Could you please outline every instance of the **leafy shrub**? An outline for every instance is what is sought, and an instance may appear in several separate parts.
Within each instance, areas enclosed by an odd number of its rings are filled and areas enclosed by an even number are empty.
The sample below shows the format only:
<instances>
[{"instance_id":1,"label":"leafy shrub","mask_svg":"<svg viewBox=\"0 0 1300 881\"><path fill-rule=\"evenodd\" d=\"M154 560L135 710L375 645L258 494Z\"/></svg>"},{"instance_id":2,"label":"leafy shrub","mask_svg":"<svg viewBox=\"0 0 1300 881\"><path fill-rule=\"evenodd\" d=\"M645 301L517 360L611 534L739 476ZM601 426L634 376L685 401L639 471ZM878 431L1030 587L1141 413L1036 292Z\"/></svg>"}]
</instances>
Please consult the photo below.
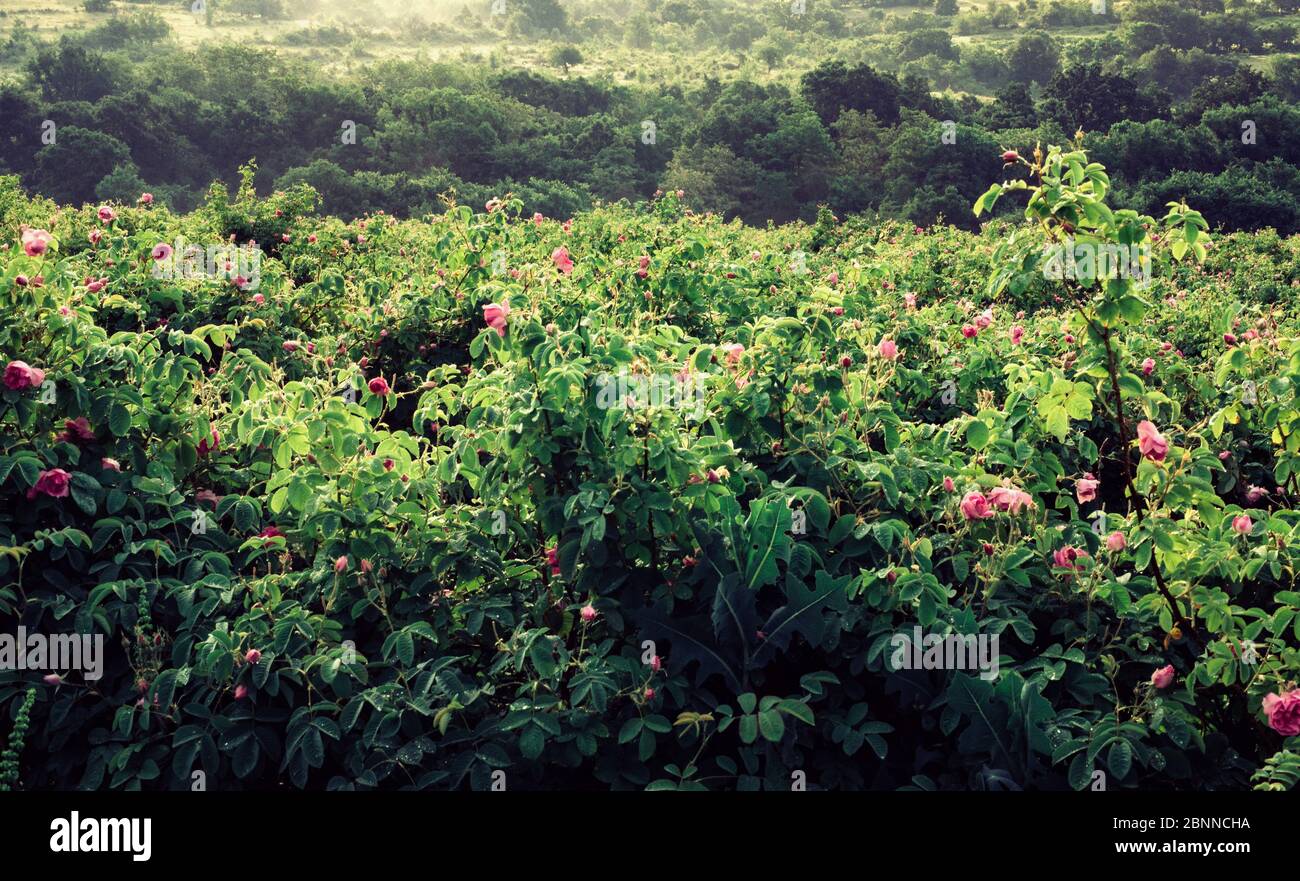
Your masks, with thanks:
<instances>
[{"instance_id":1,"label":"leafy shrub","mask_svg":"<svg viewBox=\"0 0 1300 881\"><path fill-rule=\"evenodd\" d=\"M1108 177L1076 145L1020 159L976 207L1028 190L1027 222L970 232L820 221L754 230L689 211L689 193L593 210L565 222L522 214L518 198L404 222L380 213L351 222L316 216L306 186L258 200L250 181L183 217L155 204L60 210L0 188L0 217L15 238L2 256L0 354L8 366L0 416L0 614L34 632L106 636L104 674L0 672L0 706L26 729L6 757L21 788L187 788L196 770L215 788L488 788L502 778L513 788L830 788L1084 788L1102 768L1113 788L1285 788L1295 784L1297 739L1287 735L1300 627L1295 571L1300 355L1282 261L1296 246L1271 234L1208 240L1201 215L1177 203L1159 220L1107 206ZM1126 280L1043 283L1043 247L1064 241L1151 246L1158 281L1147 289ZM897 669L893 643L917 627L941 636L999 637L995 678L960 669ZM229 242L265 246L256 291L219 271L191 279L158 272L159 244ZM691 382L699 396L657 403L637 383L661 376ZM1255 297L1250 278L1269 276L1275 293Z\"/></svg>"}]
</instances>

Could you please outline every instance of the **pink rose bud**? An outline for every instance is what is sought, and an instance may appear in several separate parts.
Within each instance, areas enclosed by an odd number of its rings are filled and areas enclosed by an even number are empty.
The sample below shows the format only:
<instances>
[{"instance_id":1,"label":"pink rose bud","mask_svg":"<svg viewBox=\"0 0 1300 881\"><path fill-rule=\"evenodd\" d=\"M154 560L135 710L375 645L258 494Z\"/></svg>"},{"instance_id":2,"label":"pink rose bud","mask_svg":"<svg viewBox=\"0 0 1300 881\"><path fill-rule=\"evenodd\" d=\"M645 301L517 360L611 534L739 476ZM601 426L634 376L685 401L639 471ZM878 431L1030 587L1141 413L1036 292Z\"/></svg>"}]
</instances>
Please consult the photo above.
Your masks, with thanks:
<instances>
[{"instance_id":1,"label":"pink rose bud","mask_svg":"<svg viewBox=\"0 0 1300 881\"><path fill-rule=\"evenodd\" d=\"M1253 521L1247 514L1241 514L1234 517L1232 523L1233 530L1240 535L1248 535L1253 529Z\"/></svg>"},{"instance_id":2,"label":"pink rose bud","mask_svg":"<svg viewBox=\"0 0 1300 881\"><path fill-rule=\"evenodd\" d=\"M255 648L251 648L246 653L244 657L249 664L255 665L259 662L262 655L261 651Z\"/></svg>"},{"instance_id":3,"label":"pink rose bud","mask_svg":"<svg viewBox=\"0 0 1300 881\"><path fill-rule=\"evenodd\" d=\"M1155 688L1163 690L1167 688L1173 683L1175 676L1175 672L1172 665L1167 665L1154 671L1151 677L1151 683Z\"/></svg>"},{"instance_id":4,"label":"pink rose bud","mask_svg":"<svg viewBox=\"0 0 1300 881\"><path fill-rule=\"evenodd\" d=\"M955 491L955 484L950 476L945 476L943 480L943 487L946 492L951 492Z\"/></svg>"},{"instance_id":5,"label":"pink rose bud","mask_svg":"<svg viewBox=\"0 0 1300 881\"><path fill-rule=\"evenodd\" d=\"M1106 542L1107 549L1113 552L1118 552L1124 550L1126 546L1126 540L1123 534L1119 531L1115 531L1108 536Z\"/></svg>"},{"instance_id":6,"label":"pink rose bud","mask_svg":"<svg viewBox=\"0 0 1300 881\"><path fill-rule=\"evenodd\" d=\"M247 685L242 684L237 685L234 692L234 697L237 701L245 698L248 693Z\"/></svg>"},{"instance_id":7,"label":"pink rose bud","mask_svg":"<svg viewBox=\"0 0 1300 881\"><path fill-rule=\"evenodd\" d=\"M584 623L591 623L597 618L597 612L590 603L580 609L580 614L581 618Z\"/></svg>"},{"instance_id":8,"label":"pink rose bud","mask_svg":"<svg viewBox=\"0 0 1300 881\"><path fill-rule=\"evenodd\" d=\"M334 568L335 572L340 574L346 570L348 566L348 557L346 555L338 557L334 564Z\"/></svg>"},{"instance_id":9,"label":"pink rose bud","mask_svg":"<svg viewBox=\"0 0 1300 881\"><path fill-rule=\"evenodd\" d=\"M46 685L57 686L63 682L59 674L51 673L44 676L43 681Z\"/></svg>"},{"instance_id":10,"label":"pink rose bud","mask_svg":"<svg viewBox=\"0 0 1300 881\"><path fill-rule=\"evenodd\" d=\"M655 690L651 687L646 687L644 694L645 700L649 701L653 699L655 695Z\"/></svg>"}]
</instances>

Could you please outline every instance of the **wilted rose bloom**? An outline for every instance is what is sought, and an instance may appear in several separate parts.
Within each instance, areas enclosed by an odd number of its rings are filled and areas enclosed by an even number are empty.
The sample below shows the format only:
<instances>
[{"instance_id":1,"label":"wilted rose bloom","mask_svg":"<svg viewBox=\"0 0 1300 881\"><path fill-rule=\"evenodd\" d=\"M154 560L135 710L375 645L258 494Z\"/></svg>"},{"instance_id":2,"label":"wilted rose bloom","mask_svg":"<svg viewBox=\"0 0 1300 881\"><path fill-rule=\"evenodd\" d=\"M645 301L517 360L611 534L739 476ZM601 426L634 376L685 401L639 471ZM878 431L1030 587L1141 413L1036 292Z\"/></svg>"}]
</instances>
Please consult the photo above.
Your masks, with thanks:
<instances>
[{"instance_id":1,"label":"wilted rose bloom","mask_svg":"<svg viewBox=\"0 0 1300 881\"><path fill-rule=\"evenodd\" d=\"M195 494L195 498L197 502L210 504L215 509L219 502L221 497L217 495L213 490L204 488Z\"/></svg>"},{"instance_id":2,"label":"wilted rose bloom","mask_svg":"<svg viewBox=\"0 0 1300 881\"><path fill-rule=\"evenodd\" d=\"M1263 488L1256 485L1250 485L1246 493L1246 497L1249 504L1256 505L1266 497L1268 496L1268 491Z\"/></svg>"},{"instance_id":3,"label":"wilted rose bloom","mask_svg":"<svg viewBox=\"0 0 1300 881\"><path fill-rule=\"evenodd\" d=\"M1081 504L1095 500L1099 482L1091 473L1086 473L1076 481L1076 495L1077 501Z\"/></svg>"},{"instance_id":4,"label":"wilted rose bloom","mask_svg":"<svg viewBox=\"0 0 1300 881\"><path fill-rule=\"evenodd\" d=\"M102 231L98 229L92 229L88 235L88 240L92 245L96 245L102 240Z\"/></svg>"},{"instance_id":5,"label":"wilted rose bloom","mask_svg":"<svg viewBox=\"0 0 1300 881\"><path fill-rule=\"evenodd\" d=\"M500 304L490 303L482 307L486 324L497 332L499 336L504 337L507 324L507 318L510 312L508 301L503 299Z\"/></svg>"},{"instance_id":6,"label":"wilted rose bloom","mask_svg":"<svg viewBox=\"0 0 1300 881\"><path fill-rule=\"evenodd\" d=\"M1235 345L1236 341L1236 336L1232 333L1224 333L1223 337L1225 344L1230 346Z\"/></svg>"},{"instance_id":7,"label":"wilted rose bloom","mask_svg":"<svg viewBox=\"0 0 1300 881\"><path fill-rule=\"evenodd\" d=\"M1123 534L1119 531L1115 531L1108 536L1106 542L1107 549L1113 552L1118 552L1126 549L1126 540Z\"/></svg>"},{"instance_id":8,"label":"wilted rose bloom","mask_svg":"<svg viewBox=\"0 0 1300 881\"><path fill-rule=\"evenodd\" d=\"M986 310L976 317L975 322L976 326L981 330L986 329L992 325L993 321L993 316L991 308Z\"/></svg>"},{"instance_id":9,"label":"wilted rose bloom","mask_svg":"<svg viewBox=\"0 0 1300 881\"><path fill-rule=\"evenodd\" d=\"M955 484L950 476L945 476L943 480L943 487L946 492L951 492L955 491Z\"/></svg>"},{"instance_id":10,"label":"wilted rose bloom","mask_svg":"<svg viewBox=\"0 0 1300 881\"><path fill-rule=\"evenodd\" d=\"M1241 514L1234 517L1232 521L1232 528L1238 535L1247 535L1252 531L1254 525L1252 520L1247 514Z\"/></svg>"},{"instance_id":11,"label":"wilted rose bloom","mask_svg":"<svg viewBox=\"0 0 1300 881\"><path fill-rule=\"evenodd\" d=\"M145 205L152 204L154 197L150 192L141 193L137 203Z\"/></svg>"},{"instance_id":12,"label":"wilted rose bloom","mask_svg":"<svg viewBox=\"0 0 1300 881\"><path fill-rule=\"evenodd\" d=\"M151 251L152 258L156 261L161 261L170 257L174 250L166 243L157 243Z\"/></svg>"},{"instance_id":13,"label":"wilted rose bloom","mask_svg":"<svg viewBox=\"0 0 1300 881\"><path fill-rule=\"evenodd\" d=\"M286 352L295 352L299 346L299 342L292 340L287 340L282 343L282 347Z\"/></svg>"},{"instance_id":14,"label":"wilted rose bloom","mask_svg":"<svg viewBox=\"0 0 1300 881\"><path fill-rule=\"evenodd\" d=\"M989 492L987 498L988 503L998 510L1016 514L1023 508L1033 509L1035 504L1031 496L1022 490L1009 486L998 486Z\"/></svg>"},{"instance_id":15,"label":"wilted rose bloom","mask_svg":"<svg viewBox=\"0 0 1300 881\"><path fill-rule=\"evenodd\" d=\"M87 291L91 293L97 293L105 288L108 284L108 280L107 277L96 279L91 279L86 282Z\"/></svg>"},{"instance_id":16,"label":"wilted rose bloom","mask_svg":"<svg viewBox=\"0 0 1300 881\"><path fill-rule=\"evenodd\" d=\"M1147 420L1142 420L1138 426L1138 436L1139 448L1143 456L1155 461L1164 461L1168 451L1168 443L1154 424Z\"/></svg>"},{"instance_id":17,"label":"wilted rose bloom","mask_svg":"<svg viewBox=\"0 0 1300 881\"><path fill-rule=\"evenodd\" d=\"M973 490L964 496L960 504L960 509L965 519L970 520L984 519L994 516L994 512L990 509L988 501L982 493Z\"/></svg>"},{"instance_id":18,"label":"wilted rose bloom","mask_svg":"<svg viewBox=\"0 0 1300 881\"><path fill-rule=\"evenodd\" d=\"M726 360L727 364L732 365L738 364L745 350L744 345L737 343L723 345L721 348L726 354Z\"/></svg>"},{"instance_id":19,"label":"wilted rose bloom","mask_svg":"<svg viewBox=\"0 0 1300 881\"><path fill-rule=\"evenodd\" d=\"M252 300L254 304L260 306L264 304L265 299L264 294L258 293L253 295Z\"/></svg>"},{"instance_id":20,"label":"wilted rose bloom","mask_svg":"<svg viewBox=\"0 0 1300 881\"><path fill-rule=\"evenodd\" d=\"M39 493L55 498L61 498L69 496L70 474L63 469L55 468L41 471L35 484L27 490L26 496L29 501L34 500Z\"/></svg>"},{"instance_id":21,"label":"wilted rose bloom","mask_svg":"<svg viewBox=\"0 0 1300 881\"><path fill-rule=\"evenodd\" d=\"M839 278L837 271L832 271L829 275L827 280L829 284L833 286L838 284Z\"/></svg>"},{"instance_id":22,"label":"wilted rose bloom","mask_svg":"<svg viewBox=\"0 0 1300 881\"><path fill-rule=\"evenodd\" d=\"M44 382L45 374L42 369L30 367L26 362L16 360L8 363L5 369L3 381L6 387L15 391L20 391L27 388L40 386Z\"/></svg>"},{"instance_id":23,"label":"wilted rose bloom","mask_svg":"<svg viewBox=\"0 0 1300 881\"><path fill-rule=\"evenodd\" d=\"M838 317L843 316L845 311L842 306L833 307L831 311L834 316Z\"/></svg>"},{"instance_id":24,"label":"wilted rose bloom","mask_svg":"<svg viewBox=\"0 0 1300 881\"><path fill-rule=\"evenodd\" d=\"M103 457L101 460L101 467L105 470L117 472L121 471L120 463L116 460L108 457Z\"/></svg>"},{"instance_id":25,"label":"wilted rose bloom","mask_svg":"<svg viewBox=\"0 0 1300 881\"><path fill-rule=\"evenodd\" d=\"M1142 363L1141 367L1143 375L1150 376L1154 372L1156 364L1153 358L1147 357Z\"/></svg>"},{"instance_id":26,"label":"wilted rose bloom","mask_svg":"<svg viewBox=\"0 0 1300 881\"><path fill-rule=\"evenodd\" d=\"M360 569L363 574L368 574L373 570L373 566L370 560L363 558L360 562Z\"/></svg>"},{"instance_id":27,"label":"wilted rose bloom","mask_svg":"<svg viewBox=\"0 0 1300 881\"><path fill-rule=\"evenodd\" d=\"M1300 689L1294 689L1279 695L1273 692L1263 698L1262 707L1268 719L1269 726L1283 736L1294 736L1300 733Z\"/></svg>"},{"instance_id":28,"label":"wilted rose bloom","mask_svg":"<svg viewBox=\"0 0 1300 881\"><path fill-rule=\"evenodd\" d=\"M885 359L891 361L897 359L899 351L895 342L891 339L885 339L880 342L878 349L880 356Z\"/></svg>"},{"instance_id":29,"label":"wilted rose bloom","mask_svg":"<svg viewBox=\"0 0 1300 881\"><path fill-rule=\"evenodd\" d=\"M31 258L44 254L53 238L50 233L42 229L28 229L23 231L21 238L24 253Z\"/></svg>"},{"instance_id":30,"label":"wilted rose bloom","mask_svg":"<svg viewBox=\"0 0 1300 881\"><path fill-rule=\"evenodd\" d=\"M390 388L385 379L381 376L370 379L368 383L368 387L372 394L383 397L389 394Z\"/></svg>"},{"instance_id":31,"label":"wilted rose bloom","mask_svg":"<svg viewBox=\"0 0 1300 881\"><path fill-rule=\"evenodd\" d=\"M88 422L86 417L82 416L75 419L66 419L64 425L65 431L60 434L59 439L70 443L81 442L88 442L94 440L95 435Z\"/></svg>"},{"instance_id":32,"label":"wilted rose bloom","mask_svg":"<svg viewBox=\"0 0 1300 881\"><path fill-rule=\"evenodd\" d=\"M263 530L259 535L260 538L271 539L278 537L284 537L284 533L275 526L274 525L270 525Z\"/></svg>"},{"instance_id":33,"label":"wilted rose bloom","mask_svg":"<svg viewBox=\"0 0 1300 881\"><path fill-rule=\"evenodd\" d=\"M968 324L969 325L962 325L961 332L964 338L970 339L975 338L979 331L973 326Z\"/></svg>"},{"instance_id":34,"label":"wilted rose bloom","mask_svg":"<svg viewBox=\"0 0 1300 881\"><path fill-rule=\"evenodd\" d=\"M586 623L589 623L595 620L597 616L597 612L590 603L581 608L580 614L582 621Z\"/></svg>"},{"instance_id":35,"label":"wilted rose bloom","mask_svg":"<svg viewBox=\"0 0 1300 881\"><path fill-rule=\"evenodd\" d=\"M573 269L573 263L566 246L560 246L552 252L552 259L558 269L562 274L567 275L571 273Z\"/></svg>"},{"instance_id":36,"label":"wilted rose bloom","mask_svg":"<svg viewBox=\"0 0 1300 881\"><path fill-rule=\"evenodd\" d=\"M116 215L114 210L109 205L99 206L97 213L100 220L106 223L110 222L115 219Z\"/></svg>"},{"instance_id":37,"label":"wilted rose bloom","mask_svg":"<svg viewBox=\"0 0 1300 881\"><path fill-rule=\"evenodd\" d=\"M1018 345L1022 342L1024 331L1023 325L1014 325L1010 331L1010 340L1013 345Z\"/></svg>"},{"instance_id":38,"label":"wilted rose bloom","mask_svg":"<svg viewBox=\"0 0 1300 881\"><path fill-rule=\"evenodd\" d=\"M1151 677L1151 683L1155 688L1163 690L1167 688L1173 683L1175 676L1175 671L1172 665L1168 665L1154 671Z\"/></svg>"},{"instance_id":39,"label":"wilted rose bloom","mask_svg":"<svg viewBox=\"0 0 1300 881\"><path fill-rule=\"evenodd\" d=\"M917 307L917 299L915 293L909 292L904 294L904 299L905 307L910 310L915 310Z\"/></svg>"}]
</instances>

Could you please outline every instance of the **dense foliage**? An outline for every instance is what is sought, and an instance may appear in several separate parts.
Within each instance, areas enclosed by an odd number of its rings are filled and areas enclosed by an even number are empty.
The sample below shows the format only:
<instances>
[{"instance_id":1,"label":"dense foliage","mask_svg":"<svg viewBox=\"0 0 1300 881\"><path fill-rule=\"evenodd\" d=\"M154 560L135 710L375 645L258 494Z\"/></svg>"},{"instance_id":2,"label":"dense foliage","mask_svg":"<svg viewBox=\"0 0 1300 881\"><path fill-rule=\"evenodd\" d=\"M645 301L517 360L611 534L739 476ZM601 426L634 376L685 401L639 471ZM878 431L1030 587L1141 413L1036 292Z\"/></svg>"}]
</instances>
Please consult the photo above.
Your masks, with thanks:
<instances>
[{"instance_id":1,"label":"dense foliage","mask_svg":"<svg viewBox=\"0 0 1300 881\"><path fill-rule=\"evenodd\" d=\"M180 212L195 207L212 178L235 184L240 164L258 159L264 191L308 182L322 195L324 211L349 217L376 210L412 217L444 210L440 196L452 189L469 205L512 190L531 211L565 218L600 201L647 199L656 188L691 191L695 208L753 222L811 220L823 202L840 215L868 211L926 226L942 221L974 230L969 206L999 169L994 157L1008 143L1061 143L1078 129L1115 178L1115 202L1155 215L1171 200L1189 198L1227 229L1300 230L1300 159L1291 134L1299 125L1300 74L1291 8L1200 0L1189 9L1161 0L1133 0L1099 15L1090 1L963 6L958 15L826 0L784 3L731 0L637 0L624 4L509 0L499 16L486 0L434 26L383 3L359 4L356 20L279 33L269 45L250 40L260 23L325 11L313 2L213 2L203 41L185 45L153 4L117 4L112 14L85 16L89 26L46 39L40 15L12 16L0 57L12 73L0 83L0 169L59 202L129 200L145 189ZM395 45L420 50L459 43L481 48L435 64L380 52ZM519 52L533 52L533 68L518 64Z\"/></svg>"},{"instance_id":2,"label":"dense foliage","mask_svg":"<svg viewBox=\"0 0 1300 881\"><path fill-rule=\"evenodd\" d=\"M2 717L24 719L15 780L24 788L189 788L197 771L212 789L265 788L791 788L1085 788L1101 770L1112 788L1289 788L1300 773L1300 594L1294 582L1300 436L1297 242L1269 232L1208 237L1200 214L1174 202L1155 219L1108 207L1108 176L1074 146L1004 159L1007 179L979 198L979 211L1011 202L1027 219L973 233L832 218L756 230L689 211L690 192L555 219L524 214L513 196L415 221L375 214L351 223L317 215L309 188L256 197L249 172L234 198L218 187L188 216L151 203L62 209L3 180L0 356L7 365L0 414L0 614L35 631L106 635L105 675L0 673ZM1063 240L1150 248L1153 282L1048 279L1040 265L1044 246ZM999 637L1000 674L896 667L890 642L914 630ZM256 240L266 253L255 281L234 264L189 279L167 271L192 243ZM664 376L700 393L655 397Z\"/></svg>"}]
</instances>

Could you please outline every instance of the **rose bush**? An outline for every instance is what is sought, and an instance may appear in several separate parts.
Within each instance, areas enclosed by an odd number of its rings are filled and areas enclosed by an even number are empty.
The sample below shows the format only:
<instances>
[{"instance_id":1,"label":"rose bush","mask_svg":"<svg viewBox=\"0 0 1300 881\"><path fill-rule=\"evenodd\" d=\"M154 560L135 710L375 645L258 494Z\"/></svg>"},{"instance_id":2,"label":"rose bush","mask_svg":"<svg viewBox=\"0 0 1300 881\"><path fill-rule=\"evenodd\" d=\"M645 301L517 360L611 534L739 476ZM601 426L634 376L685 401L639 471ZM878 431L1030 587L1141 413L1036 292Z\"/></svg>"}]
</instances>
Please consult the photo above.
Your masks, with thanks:
<instances>
[{"instance_id":1,"label":"rose bush","mask_svg":"<svg viewBox=\"0 0 1300 881\"><path fill-rule=\"evenodd\" d=\"M1178 204L1160 221L1108 207L1105 171L1070 146L1015 159L978 208L1021 188L1031 195L1024 225L990 225L981 235L850 221L749 229L690 212L681 193L559 221L527 217L508 195L480 214L462 206L421 222L376 215L349 222L316 216L308 189L256 198L250 176L233 199L216 187L203 209L177 217L156 203L63 210L0 185L3 392L0 403L0 616L31 631L106 636L106 671L95 681L74 670L0 672L0 705L8 719L31 713L16 777L21 788L188 788L199 770L212 788L490 788L501 769L510 788L788 789L797 771L815 788L1085 788L1100 769L1114 788L1289 788L1299 777L1300 602L1294 556L1300 451L1294 243L1265 233L1209 239L1199 214ZM1063 239L1151 246L1156 266L1152 286L1044 278L1043 247ZM932 633L998 636L1000 672L892 669L890 641L918 626ZM229 242L261 245L260 278L159 276L159 244ZM660 378L692 393L664 400L646 392Z\"/></svg>"}]
</instances>

